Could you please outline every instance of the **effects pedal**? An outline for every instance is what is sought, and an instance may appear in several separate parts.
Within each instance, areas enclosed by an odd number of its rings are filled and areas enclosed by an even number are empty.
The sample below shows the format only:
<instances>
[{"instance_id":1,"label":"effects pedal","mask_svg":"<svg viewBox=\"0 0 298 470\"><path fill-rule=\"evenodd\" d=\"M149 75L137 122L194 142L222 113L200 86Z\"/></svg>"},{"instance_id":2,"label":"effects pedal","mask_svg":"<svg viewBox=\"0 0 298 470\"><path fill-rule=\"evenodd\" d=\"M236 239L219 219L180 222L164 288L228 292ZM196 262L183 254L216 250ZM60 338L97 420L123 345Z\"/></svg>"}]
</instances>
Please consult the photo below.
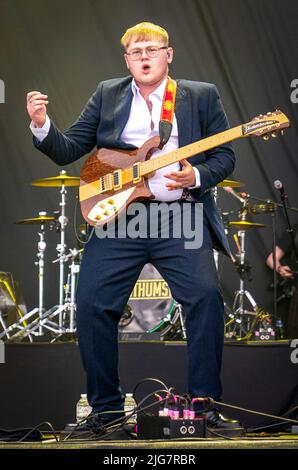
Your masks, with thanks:
<instances>
[{"instance_id":1,"label":"effects pedal","mask_svg":"<svg viewBox=\"0 0 298 470\"><path fill-rule=\"evenodd\" d=\"M185 419L183 418L176 419L172 419L169 417L163 417L152 415L145 415L139 414L137 419L138 439L166 439L189 438L206 438L206 418Z\"/></svg>"}]
</instances>

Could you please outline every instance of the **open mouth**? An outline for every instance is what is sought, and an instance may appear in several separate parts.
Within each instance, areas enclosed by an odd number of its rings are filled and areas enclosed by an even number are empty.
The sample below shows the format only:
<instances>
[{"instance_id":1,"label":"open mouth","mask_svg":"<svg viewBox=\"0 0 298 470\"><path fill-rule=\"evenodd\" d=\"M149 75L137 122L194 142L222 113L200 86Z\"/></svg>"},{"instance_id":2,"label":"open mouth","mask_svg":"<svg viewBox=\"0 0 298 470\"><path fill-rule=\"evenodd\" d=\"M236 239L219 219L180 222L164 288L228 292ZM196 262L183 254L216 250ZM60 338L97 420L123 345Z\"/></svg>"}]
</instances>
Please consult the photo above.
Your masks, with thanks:
<instances>
[{"instance_id":1,"label":"open mouth","mask_svg":"<svg viewBox=\"0 0 298 470\"><path fill-rule=\"evenodd\" d=\"M145 73L149 73L150 69L150 65L148 64L143 64L142 67L142 71Z\"/></svg>"}]
</instances>

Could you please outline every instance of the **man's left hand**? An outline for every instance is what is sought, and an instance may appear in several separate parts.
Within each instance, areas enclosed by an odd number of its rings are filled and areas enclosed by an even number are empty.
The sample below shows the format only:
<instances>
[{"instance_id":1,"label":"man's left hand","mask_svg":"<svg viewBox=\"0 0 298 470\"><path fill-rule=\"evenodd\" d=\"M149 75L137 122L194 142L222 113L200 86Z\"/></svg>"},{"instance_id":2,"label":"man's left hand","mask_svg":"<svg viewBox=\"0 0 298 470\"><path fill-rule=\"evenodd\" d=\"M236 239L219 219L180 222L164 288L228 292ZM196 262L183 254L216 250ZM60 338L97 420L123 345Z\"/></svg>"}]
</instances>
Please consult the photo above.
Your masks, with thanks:
<instances>
[{"instance_id":1,"label":"man's left hand","mask_svg":"<svg viewBox=\"0 0 298 470\"><path fill-rule=\"evenodd\" d=\"M166 186L169 191L177 189L184 188L192 187L196 185L196 175L193 167L187 160L183 159L181 162L182 166L182 170L178 171L174 171L164 175L167 178L174 182L167 183Z\"/></svg>"}]
</instances>

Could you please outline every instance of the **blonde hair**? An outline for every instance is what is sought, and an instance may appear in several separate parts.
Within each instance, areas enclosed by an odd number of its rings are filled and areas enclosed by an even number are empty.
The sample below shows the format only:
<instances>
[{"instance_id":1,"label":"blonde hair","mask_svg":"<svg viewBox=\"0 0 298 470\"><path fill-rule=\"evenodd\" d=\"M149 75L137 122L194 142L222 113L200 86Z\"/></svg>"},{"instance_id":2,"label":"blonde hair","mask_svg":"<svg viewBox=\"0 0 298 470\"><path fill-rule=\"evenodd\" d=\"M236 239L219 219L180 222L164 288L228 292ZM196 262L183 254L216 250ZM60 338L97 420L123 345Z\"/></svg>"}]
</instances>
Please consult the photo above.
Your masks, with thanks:
<instances>
[{"instance_id":1,"label":"blonde hair","mask_svg":"<svg viewBox=\"0 0 298 470\"><path fill-rule=\"evenodd\" d=\"M169 43L169 36L166 30L159 26L149 22L142 22L126 30L124 34L121 39L121 43L126 50L128 48L132 38L136 41L152 40L156 40L164 43L167 47Z\"/></svg>"}]
</instances>

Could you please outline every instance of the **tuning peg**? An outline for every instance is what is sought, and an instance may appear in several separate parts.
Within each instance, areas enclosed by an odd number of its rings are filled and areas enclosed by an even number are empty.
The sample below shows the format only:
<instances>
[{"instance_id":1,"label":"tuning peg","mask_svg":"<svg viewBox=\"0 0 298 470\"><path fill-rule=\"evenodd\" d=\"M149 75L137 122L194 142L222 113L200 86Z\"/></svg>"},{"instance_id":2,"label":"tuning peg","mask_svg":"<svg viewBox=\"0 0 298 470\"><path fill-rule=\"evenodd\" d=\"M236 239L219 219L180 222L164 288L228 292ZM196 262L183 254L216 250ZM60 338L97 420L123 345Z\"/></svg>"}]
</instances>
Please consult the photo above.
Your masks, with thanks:
<instances>
[{"instance_id":1,"label":"tuning peg","mask_svg":"<svg viewBox=\"0 0 298 470\"><path fill-rule=\"evenodd\" d=\"M268 112L267 115L267 116L271 116L272 114L272 112Z\"/></svg>"},{"instance_id":2,"label":"tuning peg","mask_svg":"<svg viewBox=\"0 0 298 470\"><path fill-rule=\"evenodd\" d=\"M266 135L262 136L263 140L268 141L270 137L268 134L264 134Z\"/></svg>"},{"instance_id":3,"label":"tuning peg","mask_svg":"<svg viewBox=\"0 0 298 470\"><path fill-rule=\"evenodd\" d=\"M277 137L277 133L276 132L272 132L271 134L272 138L276 138Z\"/></svg>"}]
</instances>

